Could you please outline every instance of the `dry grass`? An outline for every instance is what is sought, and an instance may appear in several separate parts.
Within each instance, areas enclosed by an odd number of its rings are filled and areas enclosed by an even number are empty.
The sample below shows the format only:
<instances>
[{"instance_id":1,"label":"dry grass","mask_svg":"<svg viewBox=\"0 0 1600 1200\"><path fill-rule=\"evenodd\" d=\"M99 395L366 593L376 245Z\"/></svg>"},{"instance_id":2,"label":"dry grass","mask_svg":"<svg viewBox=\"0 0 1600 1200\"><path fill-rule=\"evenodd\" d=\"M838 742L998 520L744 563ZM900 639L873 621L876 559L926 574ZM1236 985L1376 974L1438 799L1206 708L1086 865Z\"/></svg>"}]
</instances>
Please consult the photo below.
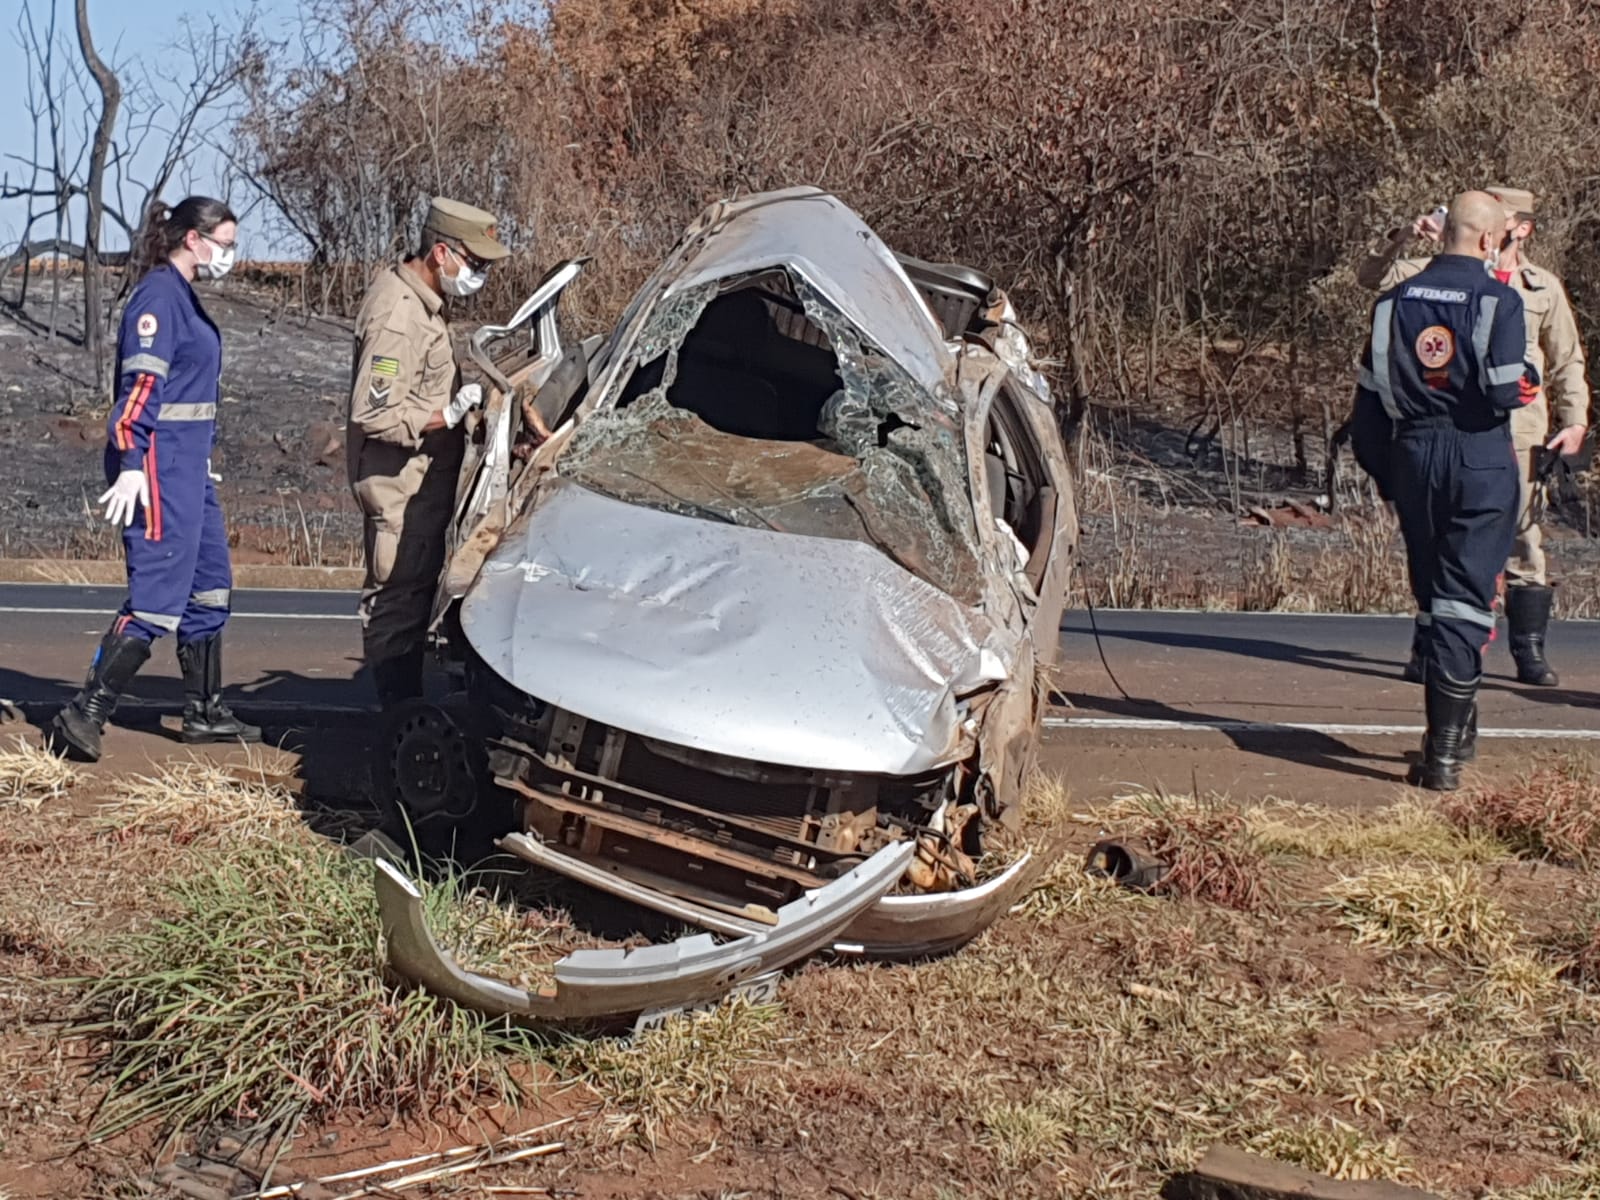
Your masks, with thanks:
<instances>
[{"instance_id":1,"label":"dry grass","mask_svg":"<svg viewBox=\"0 0 1600 1200\"><path fill-rule=\"evenodd\" d=\"M1555 765L1539 767L1511 785L1468 790L1445 798L1442 810L1455 825L1471 836L1489 836L1504 843L1520 856L1590 869L1600 862L1600 782L1591 759L1573 756Z\"/></svg>"},{"instance_id":2,"label":"dry grass","mask_svg":"<svg viewBox=\"0 0 1600 1200\"><path fill-rule=\"evenodd\" d=\"M1485 894L1475 877L1466 868L1443 869L1430 867L1381 865L1359 876L1339 880L1327 890L1338 909L1340 923L1354 931L1358 943L1399 949L1420 947L1463 962L1487 962L1511 948L1520 931L1503 908Z\"/></svg>"},{"instance_id":3,"label":"dry grass","mask_svg":"<svg viewBox=\"0 0 1600 1200\"><path fill-rule=\"evenodd\" d=\"M612 1138L636 1136L652 1145L667 1122L680 1115L712 1109L728 1097L735 1072L769 1060L775 1024L775 1008L735 1002L709 1012L679 1016L628 1041L609 1038L575 1045L566 1059L567 1067L588 1081L609 1108L608 1131Z\"/></svg>"},{"instance_id":4,"label":"dry grass","mask_svg":"<svg viewBox=\"0 0 1600 1200\"><path fill-rule=\"evenodd\" d=\"M1169 866L1160 889L1169 894L1205 901L1246 912L1258 911L1267 901L1265 854L1243 811L1224 801L1195 804L1174 804L1161 797L1146 798L1146 817L1139 834L1155 856Z\"/></svg>"},{"instance_id":5,"label":"dry grass","mask_svg":"<svg viewBox=\"0 0 1600 1200\"><path fill-rule=\"evenodd\" d=\"M13 738L11 749L0 749L0 811L10 808L35 810L47 801L61 798L77 779L77 773L71 764L42 748L39 744L21 736Z\"/></svg>"},{"instance_id":6,"label":"dry grass","mask_svg":"<svg viewBox=\"0 0 1600 1200\"><path fill-rule=\"evenodd\" d=\"M153 774L133 776L118 783L114 797L100 808L101 825L123 833L166 836L179 846L194 843L213 845L245 838L279 838L291 834L302 819L283 756L270 749L250 749L228 764L197 757L170 760L157 766Z\"/></svg>"},{"instance_id":7,"label":"dry grass","mask_svg":"<svg viewBox=\"0 0 1600 1200\"><path fill-rule=\"evenodd\" d=\"M1294 1164L1341 1180L1406 1179L1415 1175L1409 1158L1402 1152L1398 1138L1375 1139L1343 1121L1331 1118L1323 1122L1271 1130L1252 1139L1250 1149L1260 1154Z\"/></svg>"},{"instance_id":8,"label":"dry grass","mask_svg":"<svg viewBox=\"0 0 1600 1200\"><path fill-rule=\"evenodd\" d=\"M715 1180L754 1189L749 1163L780 1160L874 1196L1149 1196L1218 1140L1342 1177L1405 1179L1446 1195L1539 1178L1508 1199L1567 1200L1587 1193L1600 1125L1600 1001L1563 978L1565 962L1522 930L1571 923L1570 938L1588 938L1593 925L1560 909L1572 886L1564 871L1482 871L1504 848L1413 803L1354 817L1311 808L1133 796L1092 814L1076 814L1060 780L1035 781L1022 832L1029 842L1067 836L1068 847L1020 909L958 955L913 966L815 964L787 978L778 1010L730 1006L639 1037L536 1046L448 1009L416 1009L427 999L382 983L367 876L304 841L252 840L226 863L196 847L182 888L140 904L166 918L106 947L97 1007L110 1023L106 1066L128 1074L122 1102L149 1101L163 1120L203 1120L206 1112L418 1111L426 1095L466 1106L522 1079L535 1058L583 1078L599 1099L602 1116L573 1152L575 1171L627 1161L641 1192L664 1189L650 1154L672 1144L727 1170ZM1195 839L1213 827L1266 861L1282 886L1277 903L1248 910L1140 895L1082 876L1083 851L1108 822L1142 830L1163 820ZM471 964L530 984L579 937L569 918L456 888L428 893L440 941ZM0 1067L0 1137L47 1112L65 1084ZM73 848L53 824L30 837L69 859ZM128 843L133 850L168 844L159 822ZM63 945L92 944L78 927L59 933ZM28 898L0 884L0 908ZM285 1083L279 1062L318 1092ZM661 1170L683 1170L675 1151ZM254 1021L247 1046L238 1019Z\"/></svg>"},{"instance_id":9,"label":"dry grass","mask_svg":"<svg viewBox=\"0 0 1600 1200\"><path fill-rule=\"evenodd\" d=\"M1248 815L1250 825L1267 854L1292 855L1324 860L1397 861L1409 860L1440 864L1480 864L1505 859L1509 848L1481 828L1465 828L1450 821L1435 807L1406 798L1390 806L1372 810L1330 809L1279 802L1252 807Z\"/></svg>"}]
</instances>

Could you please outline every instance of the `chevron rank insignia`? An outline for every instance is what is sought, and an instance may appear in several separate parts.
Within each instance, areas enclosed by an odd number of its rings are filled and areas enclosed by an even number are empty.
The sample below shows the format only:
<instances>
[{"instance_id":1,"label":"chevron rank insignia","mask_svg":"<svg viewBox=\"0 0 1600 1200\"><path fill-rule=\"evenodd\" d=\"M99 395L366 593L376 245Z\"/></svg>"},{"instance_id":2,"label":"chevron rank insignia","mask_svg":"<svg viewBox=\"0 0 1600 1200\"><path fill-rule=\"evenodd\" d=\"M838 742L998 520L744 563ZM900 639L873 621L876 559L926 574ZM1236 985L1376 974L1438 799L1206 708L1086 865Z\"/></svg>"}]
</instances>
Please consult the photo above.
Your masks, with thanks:
<instances>
[{"instance_id":1,"label":"chevron rank insignia","mask_svg":"<svg viewBox=\"0 0 1600 1200\"><path fill-rule=\"evenodd\" d=\"M392 385L392 381L374 373L370 378L369 395L369 402L373 408L383 408L389 403Z\"/></svg>"},{"instance_id":2,"label":"chevron rank insignia","mask_svg":"<svg viewBox=\"0 0 1600 1200\"><path fill-rule=\"evenodd\" d=\"M371 361L371 371L374 376L385 376L391 378L397 377L399 369L399 362L397 358L380 356L374 356Z\"/></svg>"}]
</instances>

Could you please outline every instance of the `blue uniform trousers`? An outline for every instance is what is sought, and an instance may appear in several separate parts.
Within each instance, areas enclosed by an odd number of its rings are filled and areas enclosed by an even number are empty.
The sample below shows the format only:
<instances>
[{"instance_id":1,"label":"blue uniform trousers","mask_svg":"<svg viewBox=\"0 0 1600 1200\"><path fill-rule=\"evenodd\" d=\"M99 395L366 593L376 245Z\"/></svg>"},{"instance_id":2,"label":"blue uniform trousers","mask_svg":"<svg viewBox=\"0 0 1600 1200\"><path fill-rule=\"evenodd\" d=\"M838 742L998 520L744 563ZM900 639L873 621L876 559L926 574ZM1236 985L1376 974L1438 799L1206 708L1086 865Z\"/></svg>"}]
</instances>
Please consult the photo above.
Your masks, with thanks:
<instances>
[{"instance_id":1,"label":"blue uniform trousers","mask_svg":"<svg viewBox=\"0 0 1600 1200\"><path fill-rule=\"evenodd\" d=\"M1518 513L1518 470L1505 424L1479 432L1459 431L1449 417L1401 422L1393 449L1393 497L1405 542L1413 592L1430 620L1418 625L1424 668L1462 682L1478 678L1482 669L1482 652L1493 631L1497 582L1511 548Z\"/></svg>"},{"instance_id":2,"label":"blue uniform trousers","mask_svg":"<svg viewBox=\"0 0 1600 1200\"><path fill-rule=\"evenodd\" d=\"M151 449L145 468L151 494L149 510L141 506L133 523L123 532L129 590L117 620L117 630L149 641L175 632L181 645L219 633L227 621L231 603L232 571L224 518L208 470L209 437L185 453L183 447ZM107 479L113 481L120 466L108 452Z\"/></svg>"}]
</instances>

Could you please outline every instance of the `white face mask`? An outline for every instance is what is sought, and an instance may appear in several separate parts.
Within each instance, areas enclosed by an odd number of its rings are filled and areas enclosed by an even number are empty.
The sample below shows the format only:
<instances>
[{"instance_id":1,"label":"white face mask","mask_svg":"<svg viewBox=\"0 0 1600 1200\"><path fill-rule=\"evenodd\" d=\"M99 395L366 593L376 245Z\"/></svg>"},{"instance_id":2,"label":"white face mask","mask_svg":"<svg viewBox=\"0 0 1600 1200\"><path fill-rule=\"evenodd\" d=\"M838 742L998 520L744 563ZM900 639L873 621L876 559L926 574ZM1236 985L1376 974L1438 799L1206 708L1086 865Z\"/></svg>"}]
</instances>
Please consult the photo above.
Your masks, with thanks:
<instances>
[{"instance_id":1,"label":"white face mask","mask_svg":"<svg viewBox=\"0 0 1600 1200\"><path fill-rule=\"evenodd\" d=\"M460 271L453 276L440 271L441 288L448 294L460 297L469 296L479 291L486 283L486 272L482 270L474 270L451 249L452 256L460 263Z\"/></svg>"},{"instance_id":2,"label":"white face mask","mask_svg":"<svg viewBox=\"0 0 1600 1200\"><path fill-rule=\"evenodd\" d=\"M202 279L220 279L228 273L234 264L236 251L234 246L223 246L202 234L201 238L211 246L211 257L209 261L203 262L197 261L196 272Z\"/></svg>"}]
</instances>

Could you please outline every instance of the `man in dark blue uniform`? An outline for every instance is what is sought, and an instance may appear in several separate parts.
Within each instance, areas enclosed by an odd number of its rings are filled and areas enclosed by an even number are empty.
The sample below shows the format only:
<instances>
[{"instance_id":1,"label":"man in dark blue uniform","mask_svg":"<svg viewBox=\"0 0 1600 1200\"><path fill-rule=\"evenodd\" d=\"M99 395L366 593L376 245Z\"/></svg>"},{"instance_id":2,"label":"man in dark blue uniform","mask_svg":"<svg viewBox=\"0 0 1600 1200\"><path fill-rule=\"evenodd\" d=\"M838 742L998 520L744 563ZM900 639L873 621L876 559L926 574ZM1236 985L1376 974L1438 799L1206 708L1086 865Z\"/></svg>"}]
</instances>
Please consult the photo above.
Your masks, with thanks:
<instances>
[{"instance_id":1,"label":"man in dark blue uniform","mask_svg":"<svg viewBox=\"0 0 1600 1200\"><path fill-rule=\"evenodd\" d=\"M1434 790L1455 790L1461 767L1474 756L1482 651L1493 630L1497 579L1511 548L1518 513L1519 479L1508 424L1510 414L1537 395L1538 372L1524 360L1526 341L1522 302L1515 290L1492 277L1486 268L1499 244L1505 221L1503 207L1488 193L1468 191L1455 199L1446 222L1443 252L1424 270L1381 295L1373 310L1370 338L1363 356L1352 434L1357 459L1396 508L1406 546L1413 593L1432 622L1419 626L1427 725L1421 762L1410 771L1409 782Z\"/></svg>"}]
</instances>

